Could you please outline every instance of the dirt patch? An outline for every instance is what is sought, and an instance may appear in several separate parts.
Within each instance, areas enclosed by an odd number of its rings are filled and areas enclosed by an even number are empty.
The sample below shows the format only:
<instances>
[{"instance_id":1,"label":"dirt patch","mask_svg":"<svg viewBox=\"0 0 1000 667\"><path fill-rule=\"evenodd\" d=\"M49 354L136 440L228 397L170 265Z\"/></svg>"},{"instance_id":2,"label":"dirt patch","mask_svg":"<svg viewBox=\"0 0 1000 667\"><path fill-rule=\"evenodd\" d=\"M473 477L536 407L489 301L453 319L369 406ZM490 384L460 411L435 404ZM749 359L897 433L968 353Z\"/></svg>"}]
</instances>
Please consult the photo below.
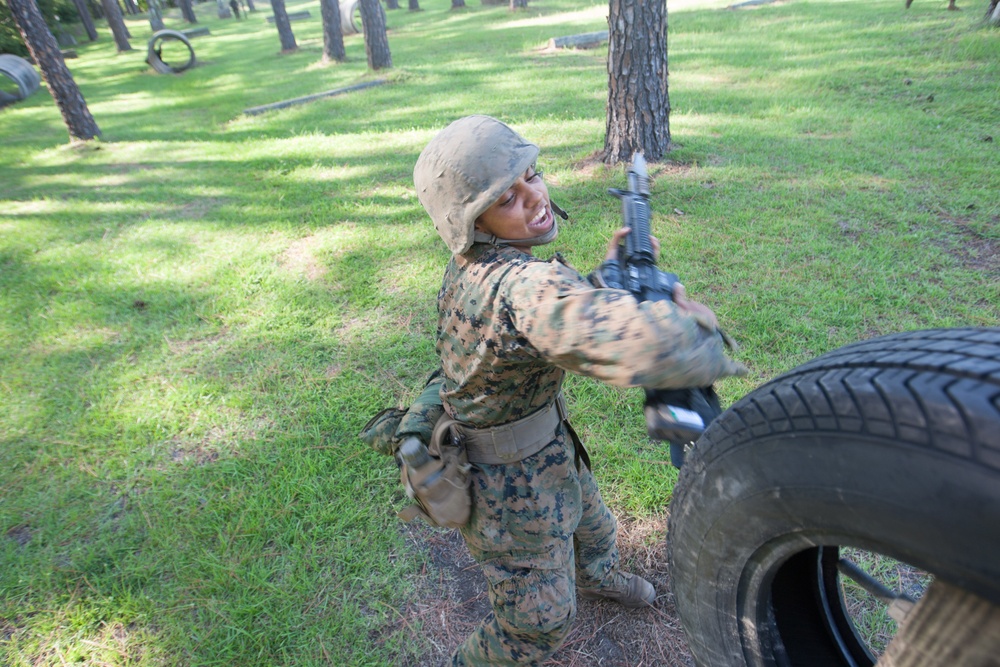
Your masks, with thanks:
<instances>
[{"instance_id":1,"label":"dirt patch","mask_svg":"<svg viewBox=\"0 0 1000 667\"><path fill-rule=\"evenodd\" d=\"M656 587L658 597L654 606L644 610L630 610L611 602L579 600L577 620L565 643L544 665L551 667L638 667L642 665L659 665L667 667L689 667L694 664L669 595L669 582L666 568L665 517L639 522L626 518L619 520L619 546L623 567L646 578ZM429 649L418 659L401 661L407 667L435 667L447 663L449 656L490 610L485 579L469 553L458 531L435 530L416 523L404 527L413 550L427 553L429 564L419 576L414 601L399 611L401 616L385 633L420 627Z\"/></svg>"},{"instance_id":2,"label":"dirt patch","mask_svg":"<svg viewBox=\"0 0 1000 667\"><path fill-rule=\"evenodd\" d=\"M170 464L199 467L209 465L223 458L239 457L242 444L257 439L273 427L273 421L265 416L252 416L238 409L225 408L220 412L227 417L222 423L216 424L199 433L180 433L163 443L165 457Z\"/></svg>"},{"instance_id":3,"label":"dirt patch","mask_svg":"<svg viewBox=\"0 0 1000 667\"><path fill-rule=\"evenodd\" d=\"M32 538L32 532L30 527L26 523L12 527L6 531L6 537L15 542L22 547L28 544Z\"/></svg>"},{"instance_id":4,"label":"dirt patch","mask_svg":"<svg viewBox=\"0 0 1000 667\"><path fill-rule=\"evenodd\" d=\"M0 643L5 643L11 640L13 636L24 629L24 618L18 615L15 619L9 619L0 617Z\"/></svg>"},{"instance_id":5,"label":"dirt patch","mask_svg":"<svg viewBox=\"0 0 1000 667\"><path fill-rule=\"evenodd\" d=\"M167 346L171 353L179 355L188 355L207 350L218 350L221 343L229 338L228 327L223 327L217 332L203 337L184 340L165 338ZM143 310L149 306L147 302L140 299L133 302L132 307L138 310Z\"/></svg>"},{"instance_id":6,"label":"dirt patch","mask_svg":"<svg viewBox=\"0 0 1000 667\"><path fill-rule=\"evenodd\" d=\"M1000 243L981 234L971 227L968 220L960 218L949 218L961 236L962 242L951 251L961 262L965 266L984 273L996 275L1000 273Z\"/></svg>"},{"instance_id":7,"label":"dirt patch","mask_svg":"<svg viewBox=\"0 0 1000 667\"><path fill-rule=\"evenodd\" d=\"M317 241L315 235L295 240L282 255L280 261L281 265L290 271L304 276L308 281L314 281L326 274L326 268L318 262L312 250Z\"/></svg>"},{"instance_id":8,"label":"dirt patch","mask_svg":"<svg viewBox=\"0 0 1000 667\"><path fill-rule=\"evenodd\" d=\"M590 154L572 165L574 171L576 171L587 177L593 177L599 170L607 168L603 161L605 151L601 149Z\"/></svg>"},{"instance_id":9,"label":"dirt patch","mask_svg":"<svg viewBox=\"0 0 1000 667\"><path fill-rule=\"evenodd\" d=\"M601 149L590 154L581 160L573 164L573 170L587 177L593 177L601 171L618 169L621 167L611 166L604 163L604 150ZM674 175L687 172L692 169L695 165L669 160L665 160L660 162L648 163L648 169L650 177L654 184L657 177L663 175Z\"/></svg>"},{"instance_id":10,"label":"dirt patch","mask_svg":"<svg viewBox=\"0 0 1000 667\"><path fill-rule=\"evenodd\" d=\"M191 220L199 220L205 218L216 209L228 203L228 199L216 197L204 197L183 204L173 210L165 215L168 219Z\"/></svg>"}]
</instances>

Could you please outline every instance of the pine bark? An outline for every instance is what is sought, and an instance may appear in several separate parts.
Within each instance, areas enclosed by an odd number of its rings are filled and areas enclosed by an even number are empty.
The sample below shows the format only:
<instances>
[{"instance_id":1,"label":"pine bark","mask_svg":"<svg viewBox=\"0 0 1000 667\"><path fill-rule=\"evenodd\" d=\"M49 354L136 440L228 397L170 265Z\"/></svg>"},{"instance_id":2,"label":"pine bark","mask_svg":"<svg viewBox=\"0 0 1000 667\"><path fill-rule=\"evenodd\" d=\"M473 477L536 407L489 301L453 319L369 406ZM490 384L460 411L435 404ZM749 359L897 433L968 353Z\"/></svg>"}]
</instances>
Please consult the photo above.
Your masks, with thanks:
<instances>
[{"instance_id":1,"label":"pine bark","mask_svg":"<svg viewBox=\"0 0 1000 667\"><path fill-rule=\"evenodd\" d=\"M132 50L128 40L129 35L125 25L121 10L116 0L102 0L102 4L107 22L115 40L118 51L123 52Z\"/></svg>"},{"instance_id":2,"label":"pine bark","mask_svg":"<svg viewBox=\"0 0 1000 667\"><path fill-rule=\"evenodd\" d=\"M197 23L196 17L193 11L192 0L178 0L178 5L180 6L182 15L185 21L192 24Z\"/></svg>"},{"instance_id":3,"label":"pine bark","mask_svg":"<svg viewBox=\"0 0 1000 667\"><path fill-rule=\"evenodd\" d=\"M418 0L408 0L408 9L411 11L419 11L420 9Z\"/></svg>"},{"instance_id":4,"label":"pine bark","mask_svg":"<svg viewBox=\"0 0 1000 667\"><path fill-rule=\"evenodd\" d=\"M89 41L93 42L97 40L97 33L92 16L84 0L72 0L88 37Z\"/></svg>"},{"instance_id":5,"label":"pine bark","mask_svg":"<svg viewBox=\"0 0 1000 667\"><path fill-rule=\"evenodd\" d=\"M297 50L297 45L293 34L285 5L284 0L271 0L272 9L281 44L282 52L291 52Z\"/></svg>"},{"instance_id":6,"label":"pine bark","mask_svg":"<svg viewBox=\"0 0 1000 667\"><path fill-rule=\"evenodd\" d=\"M466 6L464 0L452 0L451 7L452 10L465 8Z\"/></svg>"},{"instance_id":7,"label":"pine bark","mask_svg":"<svg viewBox=\"0 0 1000 667\"><path fill-rule=\"evenodd\" d=\"M30 55L38 65L67 126L71 138L77 140L88 140L100 136L100 130L91 114L81 93L66 65L55 38L49 30L34 0L7 0L11 13Z\"/></svg>"},{"instance_id":8,"label":"pine bark","mask_svg":"<svg viewBox=\"0 0 1000 667\"><path fill-rule=\"evenodd\" d=\"M127 9L122 3L117 3L119 12L122 18L122 25L124 33L126 37L131 40L132 36L128 28L126 23L124 23L124 16L129 13Z\"/></svg>"},{"instance_id":9,"label":"pine bark","mask_svg":"<svg viewBox=\"0 0 1000 667\"><path fill-rule=\"evenodd\" d=\"M361 15L368 64L370 69L375 70L392 67L392 63L386 31L385 17L377 0L360 0L359 4Z\"/></svg>"},{"instance_id":10,"label":"pine bark","mask_svg":"<svg viewBox=\"0 0 1000 667\"><path fill-rule=\"evenodd\" d=\"M400 8L398 0L386 0L386 8L390 10L394 10Z\"/></svg>"},{"instance_id":11,"label":"pine bark","mask_svg":"<svg viewBox=\"0 0 1000 667\"><path fill-rule=\"evenodd\" d=\"M326 62L333 61L341 62L346 59L346 55L343 37L340 9L338 0L320 0L324 40L322 61Z\"/></svg>"},{"instance_id":12,"label":"pine bark","mask_svg":"<svg viewBox=\"0 0 1000 667\"><path fill-rule=\"evenodd\" d=\"M256 9L253 0L246 0L247 6L248 11L256 11Z\"/></svg>"},{"instance_id":13,"label":"pine bark","mask_svg":"<svg viewBox=\"0 0 1000 667\"><path fill-rule=\"evenodd\" d=\"M987 22L993 25L1000 26L1000 0L991 0L991 1L986 13L985 18Z\"/></svg>"},{"instance_id":14,"label":"pine bark","mask_svg":"<svg viewBox=\"0 0 1000 667\"><path fill-rule=\"evenodd\" d=\"M139 9L136 3L132 0L123 0L125 7L126 12L130 15L135 15L139 13Z\"/></svg>"},{"instance_id":15,"label":"pine bark","mask_svg":"<svg viewBox=\"0 0 1000 667\"><path fill-rule=\"evenodd\" d=\"M607 164L630 162L635 152L643 151L649 161L659 161L668 150L670 145L667 49L667 13L666 0L611 0L609 12L609 53L608 58L609 86L604 159Z\"/></svg>"},{"instance_id":16,"label":"pine bark","mask_svg":"<svg viewBox=\"0 0 1000 667\"><path fill-rule=\"evenodd\" d=\"M147 0L148 12L148 16L151 29L154 33L165 28L162 16L162 9L159 0Z\"/></svg>"},{"instance_id":17,"label":"pine bark","mask_svg":"<svg viewBox=\"0 0 1000 667\"><path fill-rule=\"evenodd\" d=\"M527 8L528 4L528 0L510 0L509 7L510 11L514 11L518 9L523 9Z\"/></svg>"}]
</instances>

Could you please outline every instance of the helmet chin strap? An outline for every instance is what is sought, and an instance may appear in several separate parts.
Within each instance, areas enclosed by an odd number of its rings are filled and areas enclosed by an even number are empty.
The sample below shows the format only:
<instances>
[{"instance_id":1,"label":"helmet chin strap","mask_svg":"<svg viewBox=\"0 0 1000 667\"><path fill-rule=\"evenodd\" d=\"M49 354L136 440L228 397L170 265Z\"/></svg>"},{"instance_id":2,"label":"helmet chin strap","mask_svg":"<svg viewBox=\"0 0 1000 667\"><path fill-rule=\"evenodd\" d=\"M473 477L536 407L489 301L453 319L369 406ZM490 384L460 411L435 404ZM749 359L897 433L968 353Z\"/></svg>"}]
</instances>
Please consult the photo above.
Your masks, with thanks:
<instances>
[{"instance_id":1,"label":"helmet chin strap","mask_svg":"<svg viewBox=\"0 0 1000 667\"><path fill-rule=\"evenodd\" d=\"M539 236L526 239L503 239L491 234L478 231L474 231L473 243L487 243L493 245L506 245L535 246L547 244L555 240L558 234L558 226L557 221L553 218L553 223L550 229L545 233ZM550 201L550 205L554 213L563 219L568 219L568 214L554 203Z\"/></svg>"},{"instance_id":2,"label":"helmet chin strap","mask_svg":"<svg viewBox=\"0 0 1000 667\"><path fill-rule=\"evenodd\" d=\"M474 243L485 243L493 245L507 245L532 246L543 245L549 243L555 239L558 233L558 226L554 220L551 228L545 233L539 236L523 239L504 239L488 233L476 231L473 238Z\"/></svg>"}]
</instances>

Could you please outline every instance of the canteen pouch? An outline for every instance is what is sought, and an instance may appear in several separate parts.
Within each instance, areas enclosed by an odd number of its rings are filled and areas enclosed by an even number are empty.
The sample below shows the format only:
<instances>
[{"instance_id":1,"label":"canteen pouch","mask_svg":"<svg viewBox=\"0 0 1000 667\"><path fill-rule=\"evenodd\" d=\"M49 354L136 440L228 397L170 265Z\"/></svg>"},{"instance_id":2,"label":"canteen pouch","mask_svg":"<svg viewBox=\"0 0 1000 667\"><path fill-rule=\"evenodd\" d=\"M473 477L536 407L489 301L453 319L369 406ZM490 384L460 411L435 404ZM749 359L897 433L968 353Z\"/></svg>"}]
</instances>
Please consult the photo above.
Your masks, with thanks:
<instances>
[{"instance_id":1,"label":"canteen pouch","mask_svg":"<svg viewBox=\"0 0 1000 667\"><path fill-rule=\"evenodd\" d=\"M415 469L401 461L400 469L401 479L409 497L416 502L398 513L399 518L407 522L419 516L431 525L448 528L460 528L468 522L471 512L471 469L465 449L451 427L455 421L443 416L435 425L430 444L427 448L430 458L425 464Z\"/></svg>"}]
</instances>

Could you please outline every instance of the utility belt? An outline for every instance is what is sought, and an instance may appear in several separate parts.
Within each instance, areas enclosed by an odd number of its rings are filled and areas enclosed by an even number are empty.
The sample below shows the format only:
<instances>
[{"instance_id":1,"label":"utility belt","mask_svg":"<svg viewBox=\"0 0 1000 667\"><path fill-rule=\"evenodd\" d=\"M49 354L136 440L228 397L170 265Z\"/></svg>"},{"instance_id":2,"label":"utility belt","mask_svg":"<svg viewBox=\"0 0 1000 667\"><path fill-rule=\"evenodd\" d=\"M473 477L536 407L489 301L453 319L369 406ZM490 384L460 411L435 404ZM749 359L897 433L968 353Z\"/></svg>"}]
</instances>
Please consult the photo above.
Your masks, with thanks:
<instances>
[{"instance_id":1,"label":"utility belt","mask_svg":"<svg viewBox=\"0 0 1000 667\"><path fill-rule=\"evenodd\" d=\"M578 437L569 423L564 397L560 392L552 404L522 419L493 427L477 428L455 421L451 423L451 428L464 446L470 462L495 465L516 462L532 456L552 441L560 424L564 426L573 441L578 461L582 459L589 468L589 459Z\"/></svg>"},{"instance_id":2,"label":"utility belt","mask_svg":"<svg viewBox=\"0 0 1000 667\"><path fill-rule=\"evenodd\" d=\"M564 398L561 393L551 405L521 419L494 427L476 428L444 416L437 423L426 451L430 458L421 458L422 464L416 467L404 463L401 467L401 479L410 497L417 502L398 513L405 522L419 515L433 525L454 528L464 526L471 513L471 464L508 464L523 460L537 453L553 440L561 424L573 442L578 470L581 463L590 468L589 457L579 438L568 421Z\"/></svg>"}]
</instances>

